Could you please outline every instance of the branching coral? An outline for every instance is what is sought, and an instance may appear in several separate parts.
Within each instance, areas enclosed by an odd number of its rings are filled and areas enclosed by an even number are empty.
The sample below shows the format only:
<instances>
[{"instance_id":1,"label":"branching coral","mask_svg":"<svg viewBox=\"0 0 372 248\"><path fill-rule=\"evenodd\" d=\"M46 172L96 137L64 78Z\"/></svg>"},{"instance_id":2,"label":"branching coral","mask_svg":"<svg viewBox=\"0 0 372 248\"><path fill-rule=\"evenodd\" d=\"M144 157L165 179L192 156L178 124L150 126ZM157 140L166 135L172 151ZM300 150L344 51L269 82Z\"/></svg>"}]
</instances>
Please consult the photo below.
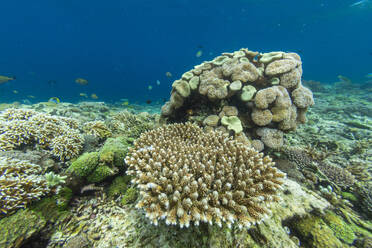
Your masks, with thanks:
<instances>
[{"instance_id":1,"label":"branching coral","mask_svg":"<svg viewBox=\"0 0 372 248\"><path fill-rule=\"evenodd\" d=\"M144 132L153 129L155 126L157 115L151 115L147 113L141 113L136 115L127 111L123 111L114 115L110 121L109 126L113 133L116 135L124 136L134 138L138 138L142 132Z\"/></svg>"},{"instance_id":2,"label":"branching coral","mask_svg":"<svg viewBox=\"0 0 372 248\"><path fill-rule=\"evenodd\" d=\"M0 150L5 151L16 149L22 145L37 144L43 148L50 150L51 154L63 161L75 157L80 153L84 141L78 130L78 123L72 119L62 117L58 117L36 112L32 110L16 109L9 109L1 113L0 120Z\"/></svg>"},{"instance_id":3,"label":"branching coral","mask_svg":"<svg viewBox=\"0 0 372 248\"><path fill-rule=\"evenodd\" d=\"M110 130L103 121L92 121L84 124L84 130L87 134L92 135L97 138L101 140L104 140L112 135L112 134Z\"/></svg>"},{"instance_id":4,"label":"branching coral","mask_svg":"<svg viewBox=\"0 0 372 248\"><path fill-rule=\"evenodd\" d=\"M44 195L50 191L47 180L41 175L42 169L39 165L33 164L27 161L7 158L5 157L0 157L0 214L4 214L6 215L20 208L24 207L33 200L39 200Z\"/></svg>"},{"instance_id":5,"label":"branching coral","mask_svg":"<svg viewBox=\"0 0 372 248\"><path fill-rule=\"evenodd\" d=\"M279 200L277 193L281 186L284 174L275 168L271 158L260 153L219 132L215 131L204 133L201 128L193 124L187 123L185 124L171 124L142 134L130 150L130 154L125 160L129 167L127 173L134 176L132 182L136 184L142 197L136 207L144 209L148 218L156 225L160 219L165 219L166 223L188 227L192 221L196 226L201 222L214 223L221 226L224 221L229 227L235 222L241 227L247 227L261 221L269 212L268 203Z\"/></svg>"}]
</instances>

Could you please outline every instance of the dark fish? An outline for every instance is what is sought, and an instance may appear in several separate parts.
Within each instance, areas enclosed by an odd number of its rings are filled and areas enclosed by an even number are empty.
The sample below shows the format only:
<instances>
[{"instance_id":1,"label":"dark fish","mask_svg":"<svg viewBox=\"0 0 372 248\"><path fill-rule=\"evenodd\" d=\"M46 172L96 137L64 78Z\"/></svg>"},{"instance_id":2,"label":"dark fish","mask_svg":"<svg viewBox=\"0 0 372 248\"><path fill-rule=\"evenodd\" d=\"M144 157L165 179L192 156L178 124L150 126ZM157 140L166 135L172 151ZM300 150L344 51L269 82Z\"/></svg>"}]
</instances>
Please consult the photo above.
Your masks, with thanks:
<instances>
[{"instance_id":1,"label":"dark fish","mask_svg":"<svg viewBox=\"0 0 372 248\"><path fill-rule=\"evenodd\" d=\"M203 45L198 45L198 48L201 49L203 48Z\"/></svg>"},{"instance_id":2,"label":"dark fish","mask_svg":"<svg viewBox=\"0 0 372 248\"><path fill-rule=\"evenodd\" d=\"M57 83L56 80L49 80L47 83L51 86L55 85Z\"/></svg>"},{"instance_id":3,"label":"dark fish","mask_svg":"<svg viewBox=\"0 0 372 248\"><path fill-rule=\"evenodd\" d=\"M148 104L151 104L153 102L150 100L146 100L147 105Z\"/></svg>"}]
</instances>

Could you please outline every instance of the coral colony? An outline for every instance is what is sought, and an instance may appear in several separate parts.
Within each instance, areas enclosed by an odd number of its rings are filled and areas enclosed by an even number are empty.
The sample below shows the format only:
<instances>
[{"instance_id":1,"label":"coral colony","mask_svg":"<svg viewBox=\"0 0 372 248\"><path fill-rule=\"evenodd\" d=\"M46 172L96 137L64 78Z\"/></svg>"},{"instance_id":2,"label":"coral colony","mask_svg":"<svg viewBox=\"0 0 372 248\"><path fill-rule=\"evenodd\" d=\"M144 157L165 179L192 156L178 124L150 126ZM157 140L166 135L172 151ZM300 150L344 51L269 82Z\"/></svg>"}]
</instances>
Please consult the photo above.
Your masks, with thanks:
<instances>
[{"instance_id":1,"label":"coral colony","mask_svg":"<svg viewBox=\"0 0 372 248\"><path fill-rule=\"evenodd\" d=\"M197 226L201 222L214 223L221 226L223 221L229 226L236 222L240 228L247 227L260 221L269 213L268 204L279 199L277 193L281 186L284 174L275 168L271 158L248 147L220 132L211 131L206 133L199 127L190 123L184 124L171 124L143 134L135 143L125 163L129 164L128 174L135 176L132 182L138 185L142 199L138 202L137 207L145 209L147 217L156 225L160 219L165 219L165 223L174 225L178 224L182 227L188 227L192 221Z\"/></svg>"},{"instance_id":2,"label":"coral colony","mask_svg":"<svg viewBox=\"0 0 372 248\"><path fill-rule=\"evenodd\" d=\"M181 79L174 81L170 99L162 108L162 116L169 122L179 122L191 108L193 113L206 115L204 125L212 127L218 127L223 126L237 134L244 135L256 149L261 150L266 146L272 148L280 148L283 144L283 132L287 132L295 129L299 123L305 123L306 119L305 114L309 106L314 104L312 92L301 84L302 63L298 54L294 53L274 52L262 54L244 49L231 53L224 53L213 60L205 62L191 70L183 74ZM188 119L193 120L192 116Z\"/></svg>"}]
</instances>

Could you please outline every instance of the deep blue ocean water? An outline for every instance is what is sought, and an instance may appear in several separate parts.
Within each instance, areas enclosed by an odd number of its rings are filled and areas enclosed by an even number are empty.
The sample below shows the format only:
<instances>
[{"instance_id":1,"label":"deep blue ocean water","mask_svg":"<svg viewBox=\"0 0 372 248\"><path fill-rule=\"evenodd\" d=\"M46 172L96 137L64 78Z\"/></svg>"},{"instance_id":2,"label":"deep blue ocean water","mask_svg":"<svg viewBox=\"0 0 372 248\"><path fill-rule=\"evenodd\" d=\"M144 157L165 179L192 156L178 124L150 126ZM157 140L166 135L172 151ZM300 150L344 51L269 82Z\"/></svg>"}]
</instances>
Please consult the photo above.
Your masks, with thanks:
<instances>
[{"instance_id":1,"label":"deep blue ocean water","mask_svg":"<svg viewBox=\"0 0 372 248\"><path fill-rule=\"evenodd\" d=\"M103 101L112 102L124 98L134 101L157 100L169 97L172 82L186 71L205 60L209 60L224 52L231 52L244 47L262 52L277 51L293 51L299 53L303 59L304 78L329 83L335 82L340 74L360 83L366 80L365 75L372 72L372 0L365 0L364 5L350 7L356 0L313 1L245 0L228 1L214 0L169 0L161 1L139 0L82 1L72 0L39 0L35 1L23 0L2 0L0 4L0 75L7 76L15 75L18 79L0 85L0 103L25 99L30 95L36 96L30 101L46 101L51 97L58 97L63 101L75 102L83 99L78 93L96 94ZM89 80L89 85L78 85L73 81L79 77ZM169 78L164 74L171 71L173 77ZM202 56L196 57L197 51L202 51ZM12 90L17 90L19 94L14 94ZM158 79L161 85L155 84ZM150 84L153 90L147 89ZM56 83L50 84L53 79Z\"/></svg>"}]
</instances>

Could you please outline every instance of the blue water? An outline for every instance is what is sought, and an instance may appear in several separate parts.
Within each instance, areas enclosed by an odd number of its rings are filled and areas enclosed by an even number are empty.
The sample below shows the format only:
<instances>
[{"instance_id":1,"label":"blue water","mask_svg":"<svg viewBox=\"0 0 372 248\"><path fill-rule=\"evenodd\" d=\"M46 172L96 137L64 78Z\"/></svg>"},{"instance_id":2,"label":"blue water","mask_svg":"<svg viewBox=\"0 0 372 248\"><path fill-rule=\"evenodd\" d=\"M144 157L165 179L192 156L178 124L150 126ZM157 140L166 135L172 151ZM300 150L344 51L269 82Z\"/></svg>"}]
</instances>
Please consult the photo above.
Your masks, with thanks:
<instances>
[{"instance_id":1,"label":"blue water","mask_svg":"<svg viewBox=\"0 0 372 248\"><path fill-rule=\"evenodd\" d=\"M15 75L17 80L0 85L0 102L25 99L29 95L34 95L38 101L47 100L51 97L58 97L63 101L77 101L82 100L78 93L96 93L100 100L111 102L127 97L132 101L141 101L168 98L172 82L189 69L205 60L209 60L223 52L230 52L245 47L262 52L282 50L298 52L302 56L304 73L303 78L329 83L337 81L337 75L344 75L356 82L363 82L365 75L372 72L372 7L368 5L361 7L349 7L354 1L320 1L238 0L234 1L210 0L167 0L163 1L137 0L124 1L114 0L107 1L47 0L18 0L10 1L2 0L0 4L0 75L8 76ZM73 82L78 76L89 80L89 85L82 86ZM174 75L168 79L165 74L168 70ZM49 85L48 80L55 80L57 84ZM202 49L202 57L194 56ZM148 91L148 85L152 85L153 89ZM12 90L17 90L19 94L13 94ZM156 80L161 81L160 85L156 85Z\"/></svg>"}]
</instances>

